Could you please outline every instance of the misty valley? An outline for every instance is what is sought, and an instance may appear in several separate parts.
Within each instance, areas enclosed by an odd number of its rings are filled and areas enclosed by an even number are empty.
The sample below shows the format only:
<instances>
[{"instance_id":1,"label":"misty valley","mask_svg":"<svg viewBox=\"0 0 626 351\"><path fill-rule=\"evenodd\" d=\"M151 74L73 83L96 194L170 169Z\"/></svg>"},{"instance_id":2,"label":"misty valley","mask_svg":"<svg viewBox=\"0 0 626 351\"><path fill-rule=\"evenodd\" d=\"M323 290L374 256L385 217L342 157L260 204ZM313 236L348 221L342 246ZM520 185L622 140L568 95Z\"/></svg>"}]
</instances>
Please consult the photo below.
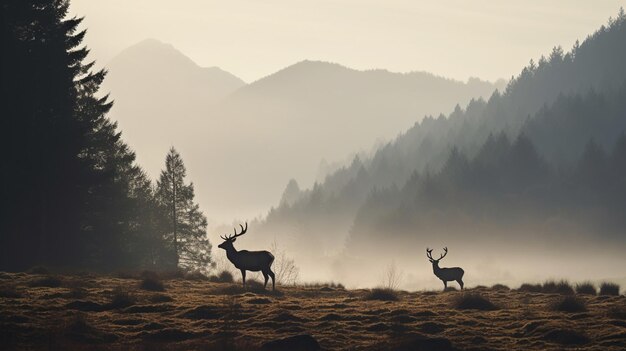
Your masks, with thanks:
<instances>
[{"instance_id":1,"label":"misty valley","mask_svg":"<svg viewBox=\"0 0 626 351\"><path fill-rule=\"evenodd\" d=\"M304 59L249 83L220 67L203 67L173 45L154 39L144 39L111 56L109 63L95 60L88 29L114 24L115 20L89 22L67 1L8 1L2 4L2 151L2 219L0 223L0 350L486 350L626 350L626 32L626 14L622 8L566 50L557 42L539 58L530 58L509 80L455 79L423 71L401 73L380 69L354 69L331 61ZM504 53L504 46L490 54L495 63ZM159 13L156 7L143 10L148 17ZM190 8L181 7L178 15L191 16Z\"/></svg>"}]
</instances>

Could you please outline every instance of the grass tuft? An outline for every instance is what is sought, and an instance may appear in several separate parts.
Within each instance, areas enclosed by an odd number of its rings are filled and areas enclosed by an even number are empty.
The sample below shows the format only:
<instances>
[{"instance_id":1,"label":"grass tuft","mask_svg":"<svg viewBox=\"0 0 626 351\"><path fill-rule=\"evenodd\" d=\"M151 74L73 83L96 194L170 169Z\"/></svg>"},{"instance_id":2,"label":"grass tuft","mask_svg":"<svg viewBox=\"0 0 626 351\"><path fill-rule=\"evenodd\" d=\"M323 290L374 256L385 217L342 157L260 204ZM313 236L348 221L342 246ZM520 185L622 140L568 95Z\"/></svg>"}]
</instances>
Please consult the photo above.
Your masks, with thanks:
<instances>
[{"instance_id":1,"label":"grass tuft","mask_svg":"<svg viewBox=\"0 0 626 351\"><path fill-rule=\"evenodd\" d=\"M603 282L600 286L600 290L599 295L619 296L620 286L617 284L609 282Z\"/></svg>"},{"instance_id":2,"label":"grass tuft","mask_svg":"<svg viewBox=\"0 0 626 351\"><path fill-rule=\"evenodd\" d=\"M583 312L587 311L586 304L584 300L577 298L573 296L566 296L551 304L551 309L557 311L573 313L579 312Z\"/></svg>"},{"instance_id":3,"label":"grass tuft","mask_svg":"<svg viewBox=\"0 0 626 351\"><path fill-rule=\"evenodd\" d=\"M212 275L209 277L209 281L213 282L222 283L232 283L234 282L234 278L231 272L226 270L222 270L218 275Z\"/></svg>"},{"instance_id":4,"label":"grass tuft","mask_svg":"<svg viewBox=\"0 0 626 351\"><path fill-rule=\"evenodd\" d=\"M454 299L452 304L454 308L463 310L472 309L485 311L489 311L498 309L499 308L486 298L479 294L475 293L466 293L459 296Z\"/></svg>"},{"instance_id":5,"label":"grass tuft","mask_svg":"<svg viewBox=\"0 0 626 351\"><path fill-rule=\"evenodd\" d=\"M583 283L576 284L575 289L577 294L591 295L595 295L597 294L597 290L595 286L590 282L581 282Z\"/></svg>"},{"instance_id":6,"label":"grass tuft","mask_svg":"<svg viewBox=\"0 0 626 351\"><path fill-rule=\"evenodd\" d=\"M558 282L552 281L547 281L543 284L542 289L543 293L555 294L568 295L574 295L574 290L570 284L566 280L562 280Z\"/></svg>"},{"instance_id":7,"label":"grass tuft","mask_svg":"<svg viewBox=\"0 0 626 351\"><path fill-rule=\"evenodd\" d=\"M157 291L161 292L166 290L165 289L164 285L161 280L157 277L146 277L148 278L144 278L140 284L140 288L144 290L151 291Z\"/></svg>"},{"instance_id":8,"label":"grass tuft","mask_svg":"<svg viewBox=\"0 0 626 351\"><path fill-rule=\"evenodd\" d=\"M364 300L369 300L390 301L398 301L399 297L396 291L391 289L385 288L373 288L364 296Z\"/></svg>"},{"instance_id":9,"label":"grass tuft","mask_svg":"<svg viewBox=\"0 0 626 351\"><path fill-rule=\"evenodd\" d=\"M508 291L511 289L507 286L502 284L496 284L491 287L492 290L501 291Z\"/></svg>"},{"instance_id":10,"label":"grass tuft","mask_svg":"<svg viewBox=\"0 0 626 351\"><path fill-rule=\"evenodd\" d=\"M518 289L518 291L523 292L537 293L542 292L542 288L541 284L537 284L523 283Z\"/></svg>"}]
</instances>

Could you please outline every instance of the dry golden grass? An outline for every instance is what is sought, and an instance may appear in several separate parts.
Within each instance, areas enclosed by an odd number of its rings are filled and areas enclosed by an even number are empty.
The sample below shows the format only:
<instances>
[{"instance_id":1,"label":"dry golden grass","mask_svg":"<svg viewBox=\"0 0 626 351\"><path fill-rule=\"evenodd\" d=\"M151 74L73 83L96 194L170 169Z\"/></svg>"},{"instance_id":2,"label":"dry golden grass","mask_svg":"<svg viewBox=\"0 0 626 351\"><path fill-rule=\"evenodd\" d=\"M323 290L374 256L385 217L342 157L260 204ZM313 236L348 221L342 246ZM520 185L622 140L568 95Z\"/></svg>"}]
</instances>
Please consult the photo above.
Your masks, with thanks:
<instances>
[{"instance_id":1,"label":"dry golden grass","mask_svg":"<svg viewBox=\"0 0 626 351\"><path fill-rule=\"evenodd\" d=\"M575 296L586 308L581 312L560 311L553 307L564 299L562 295L480 287L468 291L430 292L397 292L398 301L367 300L368 290L349 290L327 287L283 287L277 294L254 287L248 292L236 284L174 278L165 281L167 288L164 293L141 289L141 278L123 278L88 275L60 277L63 284L57 287L37 286L42 275L22 273L0 273L0 316L0 350L256 350L266 342L300 334L311 334L325 350L478 350L561 350L565 348L584 350L626 350L626 298L622 296L602 296L580 295ZM484 298L498 308L493 310L459 309L457 303L468 293ZM128 296L132 303L112 303Z\"/></svg>"}]
</instances>

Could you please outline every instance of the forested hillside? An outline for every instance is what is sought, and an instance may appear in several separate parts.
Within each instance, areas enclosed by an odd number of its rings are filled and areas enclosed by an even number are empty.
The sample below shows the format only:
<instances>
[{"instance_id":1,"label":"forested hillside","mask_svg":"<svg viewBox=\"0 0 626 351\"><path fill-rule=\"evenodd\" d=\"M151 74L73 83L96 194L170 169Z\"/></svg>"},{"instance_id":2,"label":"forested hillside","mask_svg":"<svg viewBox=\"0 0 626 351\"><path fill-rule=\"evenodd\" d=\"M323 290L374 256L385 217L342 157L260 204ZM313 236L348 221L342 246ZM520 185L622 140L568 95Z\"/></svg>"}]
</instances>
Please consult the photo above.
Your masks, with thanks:
<instances>
[{"instance_id":1,"label":"forested hillside","mask_svg":"<svg viewBox=\"0 0 626 351\"><path fill-rule=\"evenodd\" d=\"M382 147L369 159L355 159L353 163L328 176L324 182L306 190L300 190L291 182L279 206L271 210L263 223L263 232L284 235L284 241L297 247L316 248L323 252L347 250L357 256L364 245L373 248L391 238L406 237L416 239L446 234L458 238L462 228L476 228L484 222L502 223L500 235L506 237L518 232L517 223L535 227L546 221L565 221L586 226L587 235L598 234L613 237L621 235L623 207L626 196L626 171L623 167L626 119L626 17L621 9L617 17L568 51L555 47L549 55L533 61L511 80L503 92L496 92L487 100L473 100L463 108L459 106L448 116L426 117L390 143ZM558 223L552 223L545 232L562 230ZM391 251L398 245L384 245ZM571 236L584 235L585 229Z\"/></svg>"}]
</instances>

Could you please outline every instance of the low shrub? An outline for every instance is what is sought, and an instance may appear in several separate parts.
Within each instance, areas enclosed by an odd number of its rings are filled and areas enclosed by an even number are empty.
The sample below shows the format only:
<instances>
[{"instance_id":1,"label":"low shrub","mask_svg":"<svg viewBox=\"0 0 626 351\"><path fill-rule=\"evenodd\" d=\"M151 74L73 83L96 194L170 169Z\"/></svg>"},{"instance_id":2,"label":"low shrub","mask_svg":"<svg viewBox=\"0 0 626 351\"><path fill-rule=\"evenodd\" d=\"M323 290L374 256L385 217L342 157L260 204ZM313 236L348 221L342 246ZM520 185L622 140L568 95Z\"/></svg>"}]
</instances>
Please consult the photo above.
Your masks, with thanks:
<instances>
[{"instance_id":1,"label":"low shrub","mask_svg":"<svg viewBox=\"0 0 626 351\"><path fill-rule=\"evenodd\" d=\"M399 297L396 291L391 289L385 288L373 288L364 296L364 300L369 300L390 301L398 301Z\"/></svg>"},{"instance_id":2,"label":"low shrub","mask_svg":"<svg viewBox=\"0 0 626 351\"><path fill-rule=\"evenodd\" d=\"M597 294L597 290L595 286L590 282L581 282L583 283L576 284L575 289L577 294L591 295L595 295Z\"/></svg>"},{"instance_id":3,"label":"low shrub","mask_svg":"<svg viewBox=\"0 0 626 351\"><path fill-rule=\"evenodd\" d=\"M160 291L158 292L165 291L164 283L163 285L162 281L157 277L147 277L142 280L140 284L140 288L144 290L151 291Z\"/></svg>"},{"instance_id":4,"label":"low shrub","mask_svg":"<svg viewBox=\"0 0 626 351\"><path fill-rule=\"evenodd\" d=\"M453 307L461 310L472 309L486 311L495 310L499 308L486 298L479 294L475 293L466 293L456 297L453 301Z\"/></svg>"},{"instance_id":5,"label":"low shrub","mask_svg":"<svg viewBox=\"0 0 626 351\"><path fill-rule=\"evenodd\" d=\"M620 288L621 287L617 284L609 282L603 282L600 286L600 290L599 295L619 296Z\"/></svg>"},{"instance_id":6,"label":"low shrub","mask_svg":"<svg viewBox=\"0 0 626 351\"><path fill-rule=\"evenodd\" d=\"M552 281L546 281L542 286L542 293L558 294L565 295L570 295L574 294L574 290L570 284L566 280L562 280L558 282Z\"/></svg>"},{"instance_id":7,"label":"low shrub","mask_svg":"<svg viewBox=\"0 0 626 351\"><path fill-rule=\"evenodd\" d=\"M492 290L503 291L508 291L511 289L507 286L502 284L496 284L491 287Z\"/></svg>"},{"instance_id":8,"label":"low shrub","mask_svg":"<svg viewBox=\"0 0 626 351\"><path fill-rule=\"evenodd\" d=\"M586 304L584 300L577 298L573 296L566 296L553 303L550 305L551 309L557 311L573 313L578 312L583 312L587 311Z\"/></svg>"},{"instance_id":9,"label":"low shrub","mask_svg":"<svg viewBox=\"0 0 626 351\"><path fill-rule=\"evenodd\" d=\"M231 272L227 270L223 270L217 275L212 275L209 277L209 281L213 282L224 283L232 283L234 282L234 278Z\"/></svg>"},{"instance_id":10,"label":"low shrub","mask_svg":"<svg viewBox=\"0 0 626 351\"><path fill-rule=\"evenodd\" d=\"M523 292L525 292L538 293L542 291L542 287L541 284L537 284L523 283L518 289L518 291Z\"/></svg>"}]
</instances>

